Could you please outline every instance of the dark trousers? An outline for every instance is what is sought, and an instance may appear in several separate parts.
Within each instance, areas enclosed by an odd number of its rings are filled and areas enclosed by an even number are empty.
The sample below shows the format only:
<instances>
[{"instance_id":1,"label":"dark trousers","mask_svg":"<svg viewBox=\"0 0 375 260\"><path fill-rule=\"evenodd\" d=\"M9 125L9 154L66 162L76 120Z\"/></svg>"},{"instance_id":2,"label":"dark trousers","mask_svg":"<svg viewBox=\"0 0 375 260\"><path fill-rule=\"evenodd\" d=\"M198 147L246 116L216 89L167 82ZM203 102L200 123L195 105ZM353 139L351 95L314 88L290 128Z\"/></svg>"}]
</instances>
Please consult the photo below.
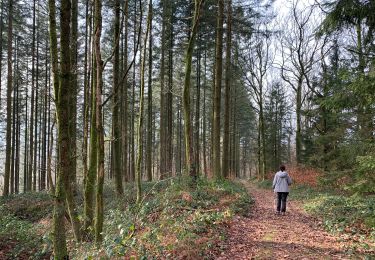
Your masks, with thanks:
<instances>
[{"instance_id":1,"label":"dark trousers","mask_svg":"<svg viewBox=\"0 0 375 260\"><path fill-rule=\"evenodd\" d=\"M286 205L287 197L289 193L290 192L277 192L277 211L280 212L280 211L282 212L286 212Z\"/></svg>"}]
</instances>

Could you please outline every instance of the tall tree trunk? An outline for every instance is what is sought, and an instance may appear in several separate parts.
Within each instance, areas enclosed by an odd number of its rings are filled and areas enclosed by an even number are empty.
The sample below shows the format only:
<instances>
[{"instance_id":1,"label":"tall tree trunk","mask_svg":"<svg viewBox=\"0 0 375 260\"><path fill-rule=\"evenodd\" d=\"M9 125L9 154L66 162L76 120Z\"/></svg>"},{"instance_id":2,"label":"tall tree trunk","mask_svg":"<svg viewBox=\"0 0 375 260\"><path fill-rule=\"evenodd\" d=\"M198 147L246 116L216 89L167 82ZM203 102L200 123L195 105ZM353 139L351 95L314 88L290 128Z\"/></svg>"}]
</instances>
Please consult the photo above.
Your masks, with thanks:
<instances>
[{"instance_id":1,"label":"tall tree trunk","mask_svg":"<svg viewBox=\"0 0 375 260\"><path fill-rule=\"evenodd\" d=\"M34 155L33 156L34 151L34 138L33 134L34 124L34 110L35 88L35 53L36 47L35 49L36 37L36 0L34 0L33 3L33 23L32 44L32 55L31 82L31 97L30 104L31 102L30 117L30 122L29 135L30 133L29 142L29 159L28 172L27 189L29 192L32 188L33 163Z\"/></svg>"},{"instance_id":2,"label":"tall tree trunk","mask_svg":"<svg viewBox=\"0 0 375 260\"><path fill-rule=\"evenodd\" d=\"M35 78L35 90L34 119L34 129L31 129L31 131L34 131L34 139L33 164L32 177L33 175L32 184L32 190L36 192L37 178L37 166L38 146L39 142L38 139L39 135L38 134L38 126L39 104L39 52L39 33L38 29L37 29L36 34L36 62L35 67L36 65ZM37 16L36 29L39 25L39 3L38 1L37 10Z\"/></svg>"},{"instance_id":3,"label":"tall tree trunk","mask_svg":"<svg viewBox=\"0 0 375 260\"><path fill-rule=\"evenodd\" d=\"M85 188L88 172L88 145L89 123L90 96L90 86L91 64L91 20L89 12L89 4L90 4L89 0L86 0L85 21L85 42L84 73L83 71L84 77L84 89L83 114L83 127L82 154L83 174L84 180L83 184Z\"/></svg>"},{"instance_id":4,"label":"tall tree trunk","mask_svg":"<svg viewBox=\"0 0 375 260\"><path fill-rule=\"evenodd\" d=\"M301 121L302 113L302 78L299 78L296 93L296 116L297 120L296 131L296 157L297 163L301 163L302 161L302 130L301 132L302 124L302 119Z\"/></svg>"},{"instance_id":5,"label":"tall tree trunk","mask_svg":"<svg viewBox=\"0 0 375 260\"><path fill-rule=\"evenodd\" d=\"M200 16L200 11L204 0L195 0L195 4L193 20L192 25L191 32L188 43L185 58L185 75L184 79L183 102L184 119L185 147L185 155L186 159L185 164L186 164L185 168L187 172L193 180L194 183L197 180L196 163L194 156L193 145L193 134L191 122L190 92L191 71L192 63L192 58L195 42Z\"/></svg>"},{"instance_id":6,"label":"tall tree trunk","mask_svg":"<svg viewBox=\"0 0 375 260\"><path fill-rule=\"evenodd\" d=\"M261 145L260 152L260 174L261 180L264 180L265 178L265 127L263 105L263 100L262 95L263 95L262 91L262 87L260 87L260 102L259 117L260 145Z\"/></svg>"},{"instance_id":7,"label":"tall tree trunk","mask_svg":"<svg viewBox=\"0 0 375 260\"><path fill-rule=\"evenodd\" d=\"M167 129L166 122L166 97L165 74L165 63L166 41L168 17L167 7L169 2L166 0L162 0L163 9L162 13L162 17L161 46L161 50L160 73L160 130L160 143L159 147L160 151L160 179L164 179L166 176L167 151L166 138L167 140L166 133Z\"/></svg>"},{"instance_id":8,"label":"tall tree trunk","mask_svg":"<svg viewBox=\"0 0 375 260\"><path fill-rule=\"evenodd\" d=\"M200 116L200 101L201 103L200 97L200 93L201 85L200 81L201 75L201 51L198 46L197 60L196 87L196 95L195 122L195 150L195 156L197 164L196 165L196 169L199 174L200 171L200 122L199 124ZM199 40L199 35L198 37L198 42Z\"/></svg>"},{"instance_id":9,"label":"tall tree trunk","mask_svg":"<svg viewBox=\"0 0 375 260\"><path fill-rule=\"evenodd\" d=\"M9 183L11 163L11 143L12 111L12 87L13 83L12 64L12 55L13 25L13 0L8 0L8 25L7 60L8 69L7 74L7 113L6 136L6 156L5 165L4 186L3 195L6 196L9 194Z\"/></svg>"},{"instance_id":10,"label":"tall tree trunk","mask_svg":"<svg viewBox=\"0 0 375 260\"><path fill-rule=\"evenodd\" d=\"M204 51L204 73L203 100L203 127L202 131L203 149L203 166L204 174L206 177L208 173L207 170L207 153L206 155L207 147L206 132L207 126L206 113L207 115L206 106L206 99L207 79L207 59L206 48Z\"/></svg>"},{"instance_id":11,"label":"tall tree trunk","mask_svg":"<svg viewBox=\"0 0 375 260\"><path fill-rule=\"evenodd\" d=\"M71 14L71 69L71 94L72 96L70 108L70 124L69 128L70 132L71 150L72 157L71 162L71 173L70 181L71 179L72 192L75 193L77 160L77 149L76 145L77 133L77 106L78 84L78 45L77 47L78 41L78 0L71 0L72 7Z\"/></svg>"},{"instance_id":12,"label":"tall tree trunk","mask_svg":"<svg viewBox=\"0 0 375 260\"><path fill-rule=\"evenodd\" d=\"M14 195L15 179L15 157L16 135L16 105L17 99L16 99L17 77L17 70L16 66L17 62L17 38L15 39L13 61L14 61L13 68L13 83L12 87L13 97L11 103L12 101L12 116L11 120L12 124L11 129L11 160L10 179L10 193Z\"/></svg>"},{"instance_id":13,"label":"tall tree trunk","mask_svg":"<svg viewBox=\"0 0 375 260\"><path fill-rule=\"evenodd\" d=\"M147 125L147 144L146 163L147 181L152 181L152 152L153 144L152 139L153 133L152 124L153 118L152 99L153 101L152 94L153 94L152 89L152 60L153 62L152 53L152 46L153 42L152 35L152 31L153 7L152 0L149 0L149 11L150 19L149 24L150 22L149 31L149 45L148 50L149 48L148 55L148 107L147 112L148 110Z\"/></svg>"},{"instance_id":14,"label":"tall tree trunk","mask_svg":"<svg viewBox=\"0 0 375 260\"><path fill-rule=\"evenodd\" d=\"M101 47L102 17L102 4L101 0L95 0L94 24L94 38L96 65L96 110L96 114L97 142L98 142L97 149L98 162L97 175L96 203L95 220L95 243L101 243L102 239L103 219L103 196L104 174L104 135L102 111L102 98L101 100L102 92L103 81L102 74L104 69L101 54Z\"/></svg>"},{"instance_id":15,"label":"tall tree trunk","mask_svg":"<svg viewBox=\"0 0 375 260\"><path fill-rule=\"evenodd\" d=\"M98 145L98 136L96 124L96 99L97 93L96 88L97 80L96 63L96 59L94 55L93 62L93 75L91 85L91 103L90 138L90 156L89 167L87 177L85 184L84 201L84 229L87 234L90 228L93 224L94 208L94 196L96 179L97 165L98 155L97 157Z\"/></svg>"},{"instance_id":16,"label":"tall tree trunk","mask_svg":"<svg viewBox=\"0 0 375 260\"><path fill-rule=\"evenodd\" d=\"M112 144L113 154L113 171L115 178L116 193L119 195L123 194L121 163L121 139L120 135L119 104L119 45L117 41L119 41L120 33L120 0L116 0L114 8L115 17L114 26L114 50L113 73L113 105L112 110L113 138Z\"/></svg>"},{"instance_id":17,"label":"tall tree trunk","mask_svg":"<svg viewBox=\"0 0 375 260\"><path fill-rule=\"evenodd\" d=\"M84 196L84 230L87 236L91 227L93 227L94 205L94 197L96 177L97 167L97 139L96 116L96 60L95 55L91 55L90 51L90 57L91 65L90 70L92 75L90 85L86 86L91 88L91 109L90 118L91 116L90 125L90 135L89 162L89 166L87 174L85 183ZM92 22L90 18L90 25L89 34L91 35ZM94 51L94 44L92 41L92 46L88 47ZM92 7L90 12L92 15Z\"/></svg>"},{"instance_id":18,"label":"tall tree trunk","mask_svg":"<svg viewBox=\"0 0 375 260\"><path fill-rule=\"evenodd\" d=\"M212 132L213 136L213 159L213 173L215 178L222 178L221 172L220 151L220 113L221 103L222 71L222 61L223 39L223 20L224 4L224 0L217 0L218 5L217 28L216 37L215 70L215 84L213 104L213 128Z\"/></svg>"},{"instance_id":19,"label":"tall tree trunk","mask_svg":"<svg viewBox=\"0 0 375 260\"><path fill-rule=\"evenodd\" d=\"M136 112L135 105L135 96L136 74L136 68L135 63L133 67L132 84L132 110L131 117L130 138L130 155L129 176L129 180L134 182L135 178L135 125L135 116ZM137 5L135 2L134 7L134 16L133 47L133 52L136 53L137 51ZM141 23L139 23L139 28L141 28ZM140 21L142 19L141 15L140 17Z\"/></svg>"},{"instance_id":20,"label":"tall tree trunk","mask_svg":"<svg viewBox=\"0 0 375 260\"><path fill-rule=\"evenodd\" d=\"M15 185L14 189L16 194L20 193L19 192L19 184L20 154L20 140L21 136L20 131L21 133L20 109L20 94L19 81L19 77L18 75L16 82L16 105L15 103L16 109L16 137L15 158ZM16 71L19 71L19 60L17 57L17 60ZM18 47L18 42L17 45Z\"/></svg>"},{"instance_id":21,"label":"tall tree trunk","mask_svg":"<svg viewBox=\"0 0 375 260\"><path fill-rule=\"evenodd\" d=\"M46 54L45 65L45 84L43 96L44 98L43 119L42 121L43 125L42 129L43 133L42 148L42 157L41 178L41 185L40 185L42 190L45 190L48 183L47 181L46 183L47 154L47 135L49 128L49 118L47 118L49 109L48 107L49 87L49 76L48 57ZM46 46L45 47L45 53L48 53L48 39L46 36L45 42Z\"/></svg>"},{"instance_id":22,"label":"tall tree trunk","mask_svg":"<svg viewBox=\"0 0 375 260\"><path fill-rule=\"evenodd\" d=\"M136 176L137 198L137 203L140 203L142 198L142 192L141 179L142 175L141 170L141 166L143 154L143 143L142 139L144 115L144 99L145 77L145 69L146 59L147 45L148 35L150 31L152 9L151 6L151 0L149 0L149 7L147 19L147 26L143 44L143 52L141 55L141 76L140 97L139 114L137 132L137 146L138 150L137 153L136 172ZM142 1L140 0L139 4L141 17L142 17Z\"/></svg>"},{"instance_id":23,"label":"tall tree trunk","mask_svg":"<svg viewBox=\"0 0 375 260\"><path fill-rule=\"evenodd\" d=\"M4 4L4 0L1 0L0 9L0 107L1 105L1 97L2 79L2 68L3 50L3 22Z\"/></svg>"},{"instance_id":24,"label":"tall tree trunk","mask_svg":"<svg viewBox=\"0 0 375 260\"><path fill-rule=\"evenodd\" d=\"M230 120L230 96L231 88L230 90L231 70L231 56L232 34L231 30L232 20L232 11L231 0L227 0L227 10L228 14L227 19L227 24L226 47L226 58L225 65L226 69L225 78L225 99L224 110L225 108L224 115L224 139L223 144L222 167L222 176L228 179L229 173L229 142L230 134L229 130Z\"/></svg>"},{"instance_id":25,"label":"tall tree trunk","mask_svg":"<svg viewBox=\"0 0 375 260\"><path fill-rule=\"evenodd\" d=\"M128 7L129 1L125 0L124 5L124 14L125 18L124 33L124 37L123 60L123 70L126 74L122 81L121 88L122 86L122 100L123 108L122 125L121 130L122 128L122 135L121 133L122 138L123 158L123 166L124 178L125 182L129 181L128 160L128 141L129 137L128 132L128 86L127 75L126 71L128 67L128 19L129 21L128 14Z\"/></svg>"},{"instance_id":26,"label":"tall tree trunk","mask_svg":"<svg viewBox=\"0 0 375 260\"><path fill-rule=\"evenodd\" d=\"M65 218L66 183L69 182L70 159L69 132L69 116L68 112L69 106L69 95L65 95L69 91L70 77L70 53L69 49L70 23L70 13L71 9L70 0L61 0L61 7L60 19L61 27L61 69L60 82L57 83L58 74L57 69L58 60L57 59L57 38L56 33L55 0L49 0L50 43L51 47L52 66L54 81L55 100L57 113L58 131L59 134L58 139L58 175L56 183L56 191L54 199L53 228L53 233L54 257L57 259L64 259L68 258L68 254L66 244L65 223L64 216Z\"/></svg>"},{"instance_id":27,"label":"tall tree trunk","mask_svg":"<svg viewBox=\"0 0 375 260\"><path fill-rule=\"evenodd\" d=\"M25 123L24 142L24 178L23 183L24 187L23 188L23 192L26 192L27 190L28 169L28 94L26 91L25 96ZM29 80L29 69L26 70L26 83L28 86ZM27 65L27 69L28 67L28 62L26 62Z\"/></svg>"},{"instance_id":28,"label":"tall tree trunk","mask_svg":"<svg viewBox=\"0 0 375 260\"><path fill-rule=\"evenodd\" d=\"M165 165L166 169L166 173L168 177L172 176L173 158L173 104L172 106L173 101L173 97L172 93L173 89L173 58L174 34L173 30L174 18L174 5L175 5L173 1L168 1L168 33L167 31L168 39L168 83L168 87L166 95L166 129L167 127L165 139L166 143L166 160Z\"/></svg>"},{"instance_id":29,"label":"tall tree trunk","mask_svg":"<svg viewBox=\"0 0 375 260\"><path fill-rule=\"evenodd\" d=\"M53 135L55 120L56 119L52 119L52 124L49 130L50 132L49 141L49 145L47 163L47 178L50 191L51 194L55 194L55 188L52 177L52 158L54 138Z\"/></svg>"}]
</instances>

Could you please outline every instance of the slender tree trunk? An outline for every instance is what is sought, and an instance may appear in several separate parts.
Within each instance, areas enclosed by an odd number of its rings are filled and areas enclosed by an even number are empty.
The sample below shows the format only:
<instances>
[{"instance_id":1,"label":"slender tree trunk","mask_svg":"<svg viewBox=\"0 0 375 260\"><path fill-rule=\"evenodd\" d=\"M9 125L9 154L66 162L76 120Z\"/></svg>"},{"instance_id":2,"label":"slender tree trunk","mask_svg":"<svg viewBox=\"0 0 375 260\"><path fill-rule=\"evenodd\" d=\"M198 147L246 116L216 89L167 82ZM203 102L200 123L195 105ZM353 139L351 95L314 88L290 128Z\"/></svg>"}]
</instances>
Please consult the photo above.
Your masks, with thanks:
<instances>
[{"instance_id":1,"label":"slender tree trunk","mask_svg":"<svg viewBox=\"0 0 375 260\"><path fill-rule=\"evenodd\" d=\"M152 123L153 116L152 101L153 100L152 95L153 94L152 89L152 48L153 41L152 36L152 31L153 7L152 0L149 0L149 11L150 19L149 24L150 22L149 31L148 64L148 102L147 133L147 145L146 164L147 170L146 168L147 176L147 181L152 181L152 152L153 142L152 138L153 134Z\"/></svg>"},{"instance_id":2,"label":"slender tree trunk","mask_svg":"<svg viewBox=\"0 0 375 260\"><path fill-rule=\"evenodd\" d=\"M55 194L55 188L52 177L52 158L54 138L53 135L55 120L54 118L53 121L49 131L50 131L50 134L49 139L50 137L49 144L48 154L47 163L47 178L50 191L51 194Z\"/></svg>"},{"instance_id":3,"label":"slender tree trunk","mask_svg":"<svg viewBox=\"0 0 375 260\"><path fill-rule=\"evenodd\" d=\"M23 186L24 184L23 191L25 192L27 191L27 187L28 171L28 92L26 92L25 95L25 124L24 143L24 177ZM28 70L27 68L26 77L26 83L28 86L29 80L29 68ZM27 63L27 67L28 69L28 62Z\"/></svg>"},{"instance_id":4,"label":"slender tree trunk","mask_svg":"<svg viewBox=\"0 0 375 260\"><path fill-rule=\"evenodd\" d=\"M83 113L83 128L82 153L83 174L84 180L83 184L85 188L88 172L88 164L87 166L88 160L88 144L89 122L90 96L90 84L91 62L91 20L89 12L89 0L86 0L85 23L85 42L84 73L84 90Z\"/></svg>"},{"instance_id":5,"label":"slender tree trunk","mask_svg":"<svg viewBox=\"0 0 375 260\"><path fill-rule=\"evenodd\" d=\"M217 28L216 36L215 71L215 84L213 104L213 128L212 132L213 136L213 170L215 178L222 178L221 172L220 151L220 113L221 103L222 71L222 61L223 39L223 20L224 4L224 0L217 0L218 5Z\"/></svg>"},{"instance_id":6,"label":"slender tree trunk","mask_svg":"<svg viewBox=\"0 0 375 260\"><path fill-rule=\"evenodd\" d=\"M302 114L302 77L298 82L296 96L296 116L297 120L296 131L296 155L297 163L301 163L302 161L302 130L301 132L302 125L301 116L302 118L301 112Z\"/></svg>"},{"instance_id":7,"label":"slender tree trunk","mask_svg":"<svg viewBox=\"0 0 375 260\"><path fill-rule=\"evenodd\" d=\"M207 76L206 72L207 66L207 61L206 48L204 51L204 77L203 96L203 129L202 133L203 147L203 166L204 174L207 178L208 173L207 170L207 156L206 152L207 150L206 131L207 127L206 114L207 114L206 107L206 98L207 80Z\"/></svg>"},{"instance_id":8,"label":"slender tree trunk","mask_svg":"<svg viewBox=\"0 0 375 260\"><path fill-rule=\"evenodd\" d=\"M84 230L87 236L88 235L90 228L93 227L94 205L94 197L97 167L97 139L96 116L96 60L94 55L89 52L91 65L90 70L92 75L92 79L90 83L87 87L91 88L91 111L90 118L91 116L90 125L90 135L89 162L89 166L87 174L85 183L84 196ZM90 17L90 25L89 34L91 35L91 28L92 22ZM92 48L94 52L94 44L92 41L92 46L88 49ZM92 14L92 7L90 12Z\"/></svg>"},{"instance_id":9,"label":"slender tree trunk","mask_svg":"<svg viewBox=\"0 0 375 260\"><path fill-rule=\"evenodd\" d=\"M265 127L263 106L262 89L260 92L260 107L259 114L260 142L261 147L260 150L260 174L261 180L264 180L265 178Z\"/></svg>"},{"instance_id":10,"label":"slender tree trunk","mask_svg":"<svg viewBox=\"0 0 375 260\"><path fill-rule=\"evenodd\" d=\"M53 81L53 87L55 102L57 106L57 101L59 93L59 82L58 59L57 39L56 28L56 13L55 0L50 0L48 1L49 9L49 23L50 49L51 61ZM53 126L51 129L51 147L53 147ZM49 160L51 160L52 153L49 153ZM56 150L58 150L59 145L56 145ZM52 193L55 193L54 189ZM59 115L56 115L56 119L57 117ZM51 179L51 184L53 183ZM57 187L57 184L55 180L56 185ZM55 176L56 178L56 173ZM52 175L51 178L52 180Z\"/></svg>"},{"instance_id":11,"label":"slender tree trunk","mask_svg":"<svg viewBox=\"0 0 375 260\"><path fill-rule=\"evenodd\" d=\"M77 149L76 144L77 134L77 107L78 85L78 51L78 45L77 47L78 39L78 0L71 0L72 7L71 14L71 72L71 94L72 96L70 108L70 117L71 117L69 129L70 130L71 152L72 156L71 163L71 176L70 176L72 192L75 193L76 186L77 156Z\"/></svg>"},{"instance_id":12,"label":"slender tree trunk","mask_svg":"<svg viewBox=\"0 0 375 260\"><path fill-rule=\"evenodd\" d=\"M17 62L17 37L15 40L13 60L14 61L13 68L13 81L15 81L12 86L13 97L11 100L12 104L12 108L11 123L12 121L11 130L11 160L10 179L10 193L14 195L15 177L15 156L16 134L16 104L17 98L16 100L17 76L17 70L16 66Z\"/></svg>"},{"instance_id":13,"label":"slender tree trunk","mask_svg":"<svg viewBox=\"0 0 375 260\"><path fill-rule=\"evenodd\" d=\"M191 32L188 43L185 58L185 76L184 80L183 103L185 134L185 152L186 162L185 160L186 168L185 166L186 171L195 182L197 178L196 166L196 162L194 157L193 144L193 135L191 121L190 93L191 70L192 64L192 58L195 42L196 35L198 30L198 26L200 17L200 11L204 0L195 0L195 4L193 20L192 25Z\"/></svg>"},{"instance_id":14,"label":"slender tree trunk","mask_svg":"<svg viewBox=\"0 0 375 260\"><path fill-rule=\"evenodd\" d=\"M136 172L136 176L137 198L137 203L141 203L142 195L141 176L142 178L141 169L141 165L143 154L143 146L142 135L143 131L144 111L144 99L145 77L145 69L146 59L147 45L148 35L150 31L152 9L151 6L152 5L151 0L149 0L149 7L147 19L147 26L143 44L143 53L141 56L141 76L140 97L139 116L138 120L137 139L137 145L138 149L137 153ZM139 6L141 11L142 9L142 1L140 0ZM142 10L140 15L142 16Z\"/></svg>"},{"instance_id":15,"label":"slender tree trunk","mask_svg":"<svg viewBox=\"0 0 375 260\"><path fill-rule=\"evenodd\" d=\"M196 95L195 122L195 156L197 164L196 165L196 169L199 174L200 170L200 122L199 124L200 116L200 101L201 103L200 97L200 93L201 85L200 80L201 74L200 76L201 66L201 54L199 49L198 48L197 59L197 63L196 88ZM199 37L198 35L198 39L199 41Z\"/></svg>"},{"instance_id":16,"label":"slender tree trunk","mask_svg":"<svg viewBox=\"0 0 375 260\"><path fill-rule=\"evenodd\" d=\"M166 173L168 177L172 176L173 158L173 104L172 106L173 101L173 97L172 93L173 89L173 59L174 33L173 29L174 19L174 5L175 5L173 1L168 1L168 27L167 25L168 31L167 33L168 37L168 87L166 95L166 129L167 127L165 139L166 143L166 160L165 165L166 169Z\"/></svg>"},{"instance_id":17,"label":"slender tree trunk","mask_svg":"<svg viewBox=\"0 0 375 260\"><path fill-rule=\"evenodd\" d=\"M166 148L167 147L166 142L166 133L167 129L166 124L166 97L165 74L165 63L166 41L168 17L167 7L169 2L166 0L162 0L163 9L162 14L162 20L161 43L161 50L160 73L160 89L161 87L160 96L160 143L159 147L160 151L160 179L164 179L166 176L166 170L167 172L166 165L167 161L166 154L167 153Z\"/></svg>"},{"instance_id":18,"label":"slender tree trunk","mask_svg":"<svg viewBox=\"0 0 375 260\"><path fill-rule=\"evenodd\" d=\"M121 85L123 94L122 99L123 106L122 129L122 137L123 159L123 169L125 182L129 182L128 159L128 141L129 137L128 132L128 85L127 76L126 74ZM128 14L128 5L129 1L125 0L124 7L125 22L124 29L124 45L123 56L124 54L123 61L123 71L126 71L128 67L128 19L129 21Z\"/></svg>"},{"instance_id":19,"label":"slender tree trunk","mask_svg":"<svg viewBox=\"0 0 375 260\"><path fill-rule=\"evenodd\" d=\"M101 100L102 92L103 80L102 76L103 70L103 63L101 55L101 47L102 17L102 4L101 0L95 0L95 11L94 18L95 24L94 29L94 38L96 65L96 109L96 114L97 142L98 142L97 149L98 162L97 175L96 203L95 220L95 241L98 245L102 240L103 218L103 196L104 174L104 135L102 111L102 98Z\"/></svg>"},{"instance_id":20,"label":"slender tree trunk","mask_svg":"<svg viewBox=\"0 0 375 260\"><path fill-rule=\"evenodd\" d=\"M32 57L31 82L32 80L31 87L31 97L30 104L31 102L30 117L30 130L29 135L30 133L29 141L30 145L29 146L29 161L28 172L27 189L29 192L32 188L33 167L34 151L34 138L33 134L34 124L34 110L35 88L35 57L36 29L36 0L34 0L33 3L33 23L32 44Z\"/></svg>"},{"instance_id":21,"label":"slender tree trunk","mask_svg":"<svg viewBox=\"0 0 375 260\"><path fill-rule=\"evenodd\" d=\"M227 19L227 24L226 47L226 58L225 65L226 69L225 78L225 99L224 110L225 108L224 115L224 139L223 144L222 167L222 176L228 179L229 173L229 142L230 134L229 130L230 120L230 95L231 89L230 91L231 71L231 52L232 34L231 30L232 18L232 11L231 0L227 0L227 10L228 14Z\"/></svg>"},{"instance_id":22,"label":"slender tree trunk","mask_svg":"<svg viewBox=\"0 0 375 260\"><path fill-rule=\"evenodd\" d=\"M12 50L13 32L13 0L8 0L8 38L7 63L8 67L7 76L7 113L6 136L6 154L5 165L4 186L3 195L6 196L9 194L9 183L11 163L11 137L12 115L12 88L13 84L12 63L12 54L13 48Z\"/></svg>"},{"instance_id":23,"label":"slender tree trunk","mask_svg":"<svg viewBox=\"0 0 375 260\"><path fill-rule=\"evenodd\" d=\"M19 77L17 77L16 90L17 88L16 95L16 123L16 138L15 159L15 185L14 190L15 188L15 193L18 194L19 192L19 184L20 154L20 140L21 136L20 131L21 133L20 109L20 96L19 81ZM16 71L19 71L19 67L18 63L19 59L17 57L17 62Z\"/></svg>"},{"instance_id":24,"label":"slender tree trunk","mask_svg":"<svg viewBox=\"0 0 375 260\"><path fill-rule=\"evenodd\" d=\"M45 190L47 185L46 181L47 155L47 135L49 127L48 125L49 119L47 118L48 114L48 100L49 92L48 94L49 84L49 72L48 61L48 57L46 54L45 65L45 78L44 97L43 121L42 119L43 126L43 130L42 153L42 157L41 178L41 185L40 185L42 190ZM48 38L46 38L45 45L46 43L45 49L45 53L48 53Z\"/></svg>"},{"instance_id":25,"label":"slender tree trunk","mask_svg":"<svg viewBox=\"0 0 375 260\"><path fill-rule=\"evenodd\" d=\"M134 64L133 68L132 83L132 108L131 119L130 140L131 142L130 147L130 160L129 171L130 175L129 178L130 182L135 180L135 116L136 112L135 101L135 96L136 74L136 67ZM134 22L133 43L133 52L137 52L137 38L136 40L137 34L137 5L135 2L134 7ZM139 28L141 27L141 23L139 23ZM140 17L140 21L142 19L141 15Z\"/></svg>"},{"instance_id":26,"label":"slender tree trunk","mask_svg":"<svg viewBox=\"0 0 375 260\"><path fill-rule=\"evenodd\" d=\"M36 20L37 18L36 25L36 51L35 78L35 97L34 112L35 110L34 119L34 129L31 129L31 131L34 131L34 146L33 157L34 155L33 162L33 168L32 173L33 177L32 184L32 190L36 192L37 178L37 167L38 149L38 145L40 142L38 140L39 135L38 134L38 126L39 104L39 52L39 29L38 31L39 24L39 20L40 16L39 11L39 0L37 3L37 15Z\"/></svg>"},{"instance_id":27,"label":"slender tree trunk","mask_svg":"<svg viewBox=\"0 0 375 260\"><path fill-rule=\"evenodd\" d=\"M113 171L115 178L116 193L119 195L123 194L121 163L121 145L119 111L119 49L119 45L117 42L120 36L120 0L116 0L114 8L115 17L114 28L114 50L113 73L113 105L112 110L113 138L112 144L113 154Z\"/></svg>"},{"instance_id":28,"label":"slender tree trunk","mask_svg":"<svg viewBox=\"0 0 375 260\"><path fill-rule=\"evenodd\" d=\"M3 50L3 22L4 4L4 0L1 0L0 9L0 107L1 105L1 97L2 79L2 68Z\"/></svg>"},{"instance_id":29,"label":"slender tree trunk","mask_svg":"<svg viewBox=\"0 0 375 260\"><path fill-rule=\"evenodd\" d=\"M91 93L91 103L90 138L90 155L89 167L86 181L85 185L84 200L84 229L87 234L89 232L89 228L93 226L94 206L94 196L96 179L97 165L98 156L97 155L98 147L98 142L96 122L96 98L97 94L96 87L97 76L96 67L96 59L94 55L93 64L93 75L91 85L92 90Z\"/></svg>"}]
</instances>

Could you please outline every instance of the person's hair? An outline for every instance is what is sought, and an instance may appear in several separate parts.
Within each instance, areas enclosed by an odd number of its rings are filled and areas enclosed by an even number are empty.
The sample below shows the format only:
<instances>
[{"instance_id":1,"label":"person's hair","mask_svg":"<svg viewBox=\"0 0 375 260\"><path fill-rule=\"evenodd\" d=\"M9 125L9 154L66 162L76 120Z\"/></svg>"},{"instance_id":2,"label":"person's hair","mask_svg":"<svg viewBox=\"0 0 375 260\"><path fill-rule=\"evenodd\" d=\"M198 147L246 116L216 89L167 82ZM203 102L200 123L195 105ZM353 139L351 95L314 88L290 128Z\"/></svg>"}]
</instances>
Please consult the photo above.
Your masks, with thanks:
<instances>
[{"instance_id":1,"label":"person's hair","mask_svg":"<svg viewBox=\"0 0 375 260\"><path fill-rule=\"evenodd\" d=\"M285 171L286 168L285 165L281 165L280 168L281 171Z\"/></svg>"}]
</instances>

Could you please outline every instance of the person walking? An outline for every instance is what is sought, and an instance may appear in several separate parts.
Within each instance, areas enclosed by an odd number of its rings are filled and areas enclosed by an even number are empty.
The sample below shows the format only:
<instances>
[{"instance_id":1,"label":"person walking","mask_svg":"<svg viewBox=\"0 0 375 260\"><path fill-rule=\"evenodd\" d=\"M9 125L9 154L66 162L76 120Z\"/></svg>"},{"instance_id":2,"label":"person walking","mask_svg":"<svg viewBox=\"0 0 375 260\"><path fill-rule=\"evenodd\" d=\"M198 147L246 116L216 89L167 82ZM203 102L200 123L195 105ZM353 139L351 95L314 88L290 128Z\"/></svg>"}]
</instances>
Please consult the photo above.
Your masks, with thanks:
<instances>
[{"instance_id":1,"label":"person walking","mask_svg":"<svg viewBox=\"0 0 375 260\"><path fill-rule=\"evenodd\" d=\"M289 192L289 187L292 183L292 181L290 177L286 171L286 167L283 165L280 166L280 171L279 171L275 174L272 187L274 191L277 196L276 210L276 214L280 214L285 215L286 213L286 205L287 199Z\"/></svg>"}]
</instances>

